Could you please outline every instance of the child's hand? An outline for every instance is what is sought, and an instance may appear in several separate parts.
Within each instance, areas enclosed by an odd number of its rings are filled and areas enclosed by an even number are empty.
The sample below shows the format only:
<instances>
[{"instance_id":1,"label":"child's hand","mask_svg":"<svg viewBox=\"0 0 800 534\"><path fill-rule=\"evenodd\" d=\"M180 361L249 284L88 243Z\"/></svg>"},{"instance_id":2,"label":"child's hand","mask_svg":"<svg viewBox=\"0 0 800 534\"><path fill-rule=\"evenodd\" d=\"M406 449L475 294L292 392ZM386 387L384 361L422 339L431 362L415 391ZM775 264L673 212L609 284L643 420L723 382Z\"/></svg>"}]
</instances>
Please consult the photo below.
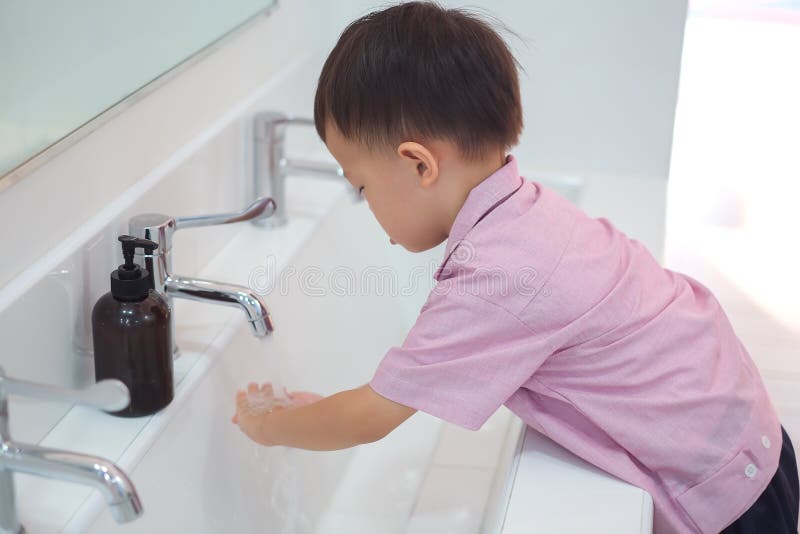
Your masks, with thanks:
<instances>
[{"instance_id":1,"label":"child's hand","mask_svg":"<svg viewBox=\"0 0 800 534\"><path fill-rule=\"evenodd\" d=\"M236 398L236 414L232 417L232 422L239 425L240 429L251 439L256 442L268 446L276 444L275 436L270 431L268 423L271 414L288 408L310 404L322 398L317 394L306 392L288 393L288 399L275 398L272 385L268 383L263 384L259 387L256 383L250 383L246 392L242 390L237 391Z\"/></svg>"}]
</instances>

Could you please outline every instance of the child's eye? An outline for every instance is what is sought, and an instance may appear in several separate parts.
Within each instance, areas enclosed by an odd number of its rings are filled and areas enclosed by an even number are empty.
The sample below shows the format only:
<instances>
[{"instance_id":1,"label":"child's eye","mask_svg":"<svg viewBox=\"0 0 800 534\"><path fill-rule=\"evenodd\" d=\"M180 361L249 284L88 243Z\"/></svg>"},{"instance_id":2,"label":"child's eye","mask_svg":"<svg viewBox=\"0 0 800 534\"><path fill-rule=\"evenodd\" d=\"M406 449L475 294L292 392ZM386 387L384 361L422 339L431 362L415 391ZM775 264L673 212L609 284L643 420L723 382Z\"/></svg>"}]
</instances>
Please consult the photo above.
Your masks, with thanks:
<instances>
[{"instance_id":1,"label":"child's eye","mask_svg":"<svg viewBox=\"0 0 800 534\"><path fill-rule=\"evenodd\" d=\"M358 192L359 196L363 196L364 187L363 185L358 188Z\"/></svg>"}]
</instances>

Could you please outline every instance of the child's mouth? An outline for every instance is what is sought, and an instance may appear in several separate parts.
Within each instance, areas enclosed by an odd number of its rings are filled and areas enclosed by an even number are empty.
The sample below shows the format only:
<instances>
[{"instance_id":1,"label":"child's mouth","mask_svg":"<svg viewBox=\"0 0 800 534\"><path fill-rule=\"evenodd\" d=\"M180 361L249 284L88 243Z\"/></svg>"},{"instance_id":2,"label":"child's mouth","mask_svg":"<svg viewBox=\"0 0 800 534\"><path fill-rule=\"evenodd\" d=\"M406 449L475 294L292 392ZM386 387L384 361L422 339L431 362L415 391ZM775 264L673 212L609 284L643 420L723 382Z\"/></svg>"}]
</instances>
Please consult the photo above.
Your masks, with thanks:
<instances>
[{"instance_id":1,"label":"child's mouth","mask_svg":"<svg viewBox=\"0 0 800 534\"><path fill-rule=\"evenodd\" d=\"M397 244L396 240L395 242L391 237L389 238L390 244L395 245Z\"/></svg>"}]
</instances>

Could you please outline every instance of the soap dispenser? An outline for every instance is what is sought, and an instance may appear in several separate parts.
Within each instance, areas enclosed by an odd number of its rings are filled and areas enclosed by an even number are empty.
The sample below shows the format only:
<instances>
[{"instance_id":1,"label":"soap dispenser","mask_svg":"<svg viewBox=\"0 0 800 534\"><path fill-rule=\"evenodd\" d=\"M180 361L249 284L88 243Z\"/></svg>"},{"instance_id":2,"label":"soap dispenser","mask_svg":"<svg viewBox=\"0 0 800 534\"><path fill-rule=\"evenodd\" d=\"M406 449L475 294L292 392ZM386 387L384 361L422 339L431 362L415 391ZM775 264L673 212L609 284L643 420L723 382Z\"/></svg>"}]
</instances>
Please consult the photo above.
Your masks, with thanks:
<instances>
[{"instance_id":1,"label":"soap dispenser","mask_svg":"<svg viewBox=\"0 0 800 534\"><path fill-rule=\"evenodd\" d=\"M112 378L122 381L130 391L130 404L126 409L112 413L119 416L133 417L153 414L168 405L174 397L172 344L170 324L170 310L166 300L153 290L153 280L150 272L133 262L135 248L143 249L148 256L159 246L153 241L125 235L119 237L125 262L110 274L110 292L102 296L96 303L92 312L92 326L94 350L95 376L97 381Z\"/></svg>"}]
</instances>

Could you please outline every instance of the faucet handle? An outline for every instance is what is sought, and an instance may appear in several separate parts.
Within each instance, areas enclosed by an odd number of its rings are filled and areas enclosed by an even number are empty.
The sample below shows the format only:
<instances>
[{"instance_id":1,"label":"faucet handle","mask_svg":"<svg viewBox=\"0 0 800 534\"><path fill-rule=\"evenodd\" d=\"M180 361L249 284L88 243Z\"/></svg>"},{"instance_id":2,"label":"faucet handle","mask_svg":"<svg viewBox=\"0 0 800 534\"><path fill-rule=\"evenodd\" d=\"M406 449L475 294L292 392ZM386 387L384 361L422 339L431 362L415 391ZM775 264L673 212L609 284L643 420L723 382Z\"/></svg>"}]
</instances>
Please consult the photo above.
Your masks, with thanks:
<instances>
[{"instance_id":1,"label":"faucet handle","mask_svg":"<svg viewBox=\"0 0 800 534\"><path fill-rule=\"evenodd\" d=\"M262 197L256 200L241 212L235 212L213 215L208 215L185 217L172 217L167 215L150 213L137 215L129 219L129 234L138 238L152 239L158 243L157 256L172 249L172 234L179 229L217 225L270 217L276 210L276 203L272 198Z\"/></svg>"},{"instance_id":2,"label":"faucet handle","mask_svg":"<svg viewBox=\"0 0 800 534\"><path fill-rule=\"evenodd\" d=\"M86 388L78 390L56 386L46 385L7 377L0 367L0 398L5 398L11 394L46 400L82 405L99 408L106 411L116 411L124 409L129 405L130 399L129 391L123 382L115 379L102 380Z\"/></svg>"},{"instance_id":3,"label":"faucet handle","mask_svg":"<svg viewBox=\"0 0 800 534\"><path fill-rule=\"evenodd\" d=\"M274 214L276 207L276 202L271 198L263 197L257 199L242 211L212 215L181 217L175 218L175 231L188 228L208 226L226 224L250 220L258 218L267 218Z\"/></svg>"}]
</instances>

